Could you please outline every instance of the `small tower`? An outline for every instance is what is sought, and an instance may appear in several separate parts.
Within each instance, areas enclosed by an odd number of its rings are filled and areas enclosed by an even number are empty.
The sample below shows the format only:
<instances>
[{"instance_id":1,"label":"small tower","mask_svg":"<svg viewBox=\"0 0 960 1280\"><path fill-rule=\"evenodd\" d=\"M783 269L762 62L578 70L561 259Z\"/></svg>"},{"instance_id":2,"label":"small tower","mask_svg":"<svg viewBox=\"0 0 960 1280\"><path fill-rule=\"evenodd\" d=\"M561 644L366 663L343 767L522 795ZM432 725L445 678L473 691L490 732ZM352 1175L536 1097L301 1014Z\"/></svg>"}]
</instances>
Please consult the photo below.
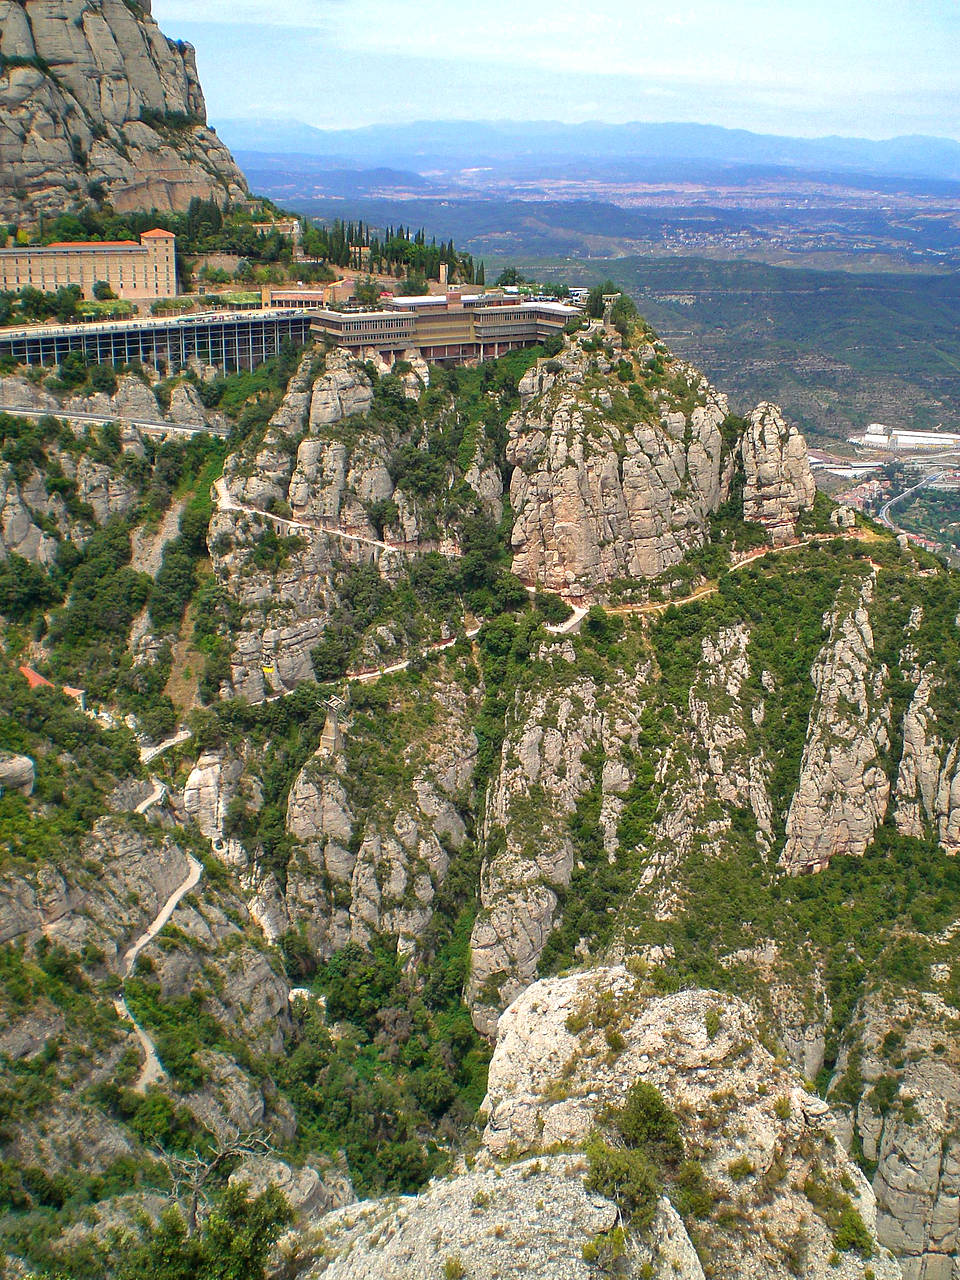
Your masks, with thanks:
<instances>
[{"instance_id":1,"label":"small tower","mask_svg":"<svg viewBox=\"0 0 960 1280\"><path fill-rule=\"evenodd\" d=\"M321 754L326 757L333 756L339 753L342 747L342 738L340 724L342 718L347 708L347 704L341 699L337 697L332 697L322 703L326 710L327 714L321 738L320 749Z\"/></svg>"}]
</instances>

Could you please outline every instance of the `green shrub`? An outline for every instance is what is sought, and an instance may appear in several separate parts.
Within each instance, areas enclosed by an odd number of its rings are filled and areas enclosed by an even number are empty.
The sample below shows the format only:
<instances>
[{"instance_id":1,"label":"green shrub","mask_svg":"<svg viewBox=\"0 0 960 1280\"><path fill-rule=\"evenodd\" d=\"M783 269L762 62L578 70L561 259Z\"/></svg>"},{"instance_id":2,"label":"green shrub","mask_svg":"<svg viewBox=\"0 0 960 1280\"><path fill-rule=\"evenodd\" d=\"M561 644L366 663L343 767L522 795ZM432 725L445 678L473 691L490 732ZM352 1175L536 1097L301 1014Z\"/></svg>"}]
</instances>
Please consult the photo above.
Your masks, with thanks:
<instances>
[{"instance_id":1,"label":"green shrub","mask_svg":"<svg viewBox=\"0 0 960 1280\"><path fill-rule=\"evenodd\" d=\"M873 1253L873 1242L860 1214L852 1205L848 1204L841 1212L840 1223L834 1238L835 1247L841 1252L850 1251L856 1252L863 1258L870 1258Z\"/></svg>"},{"instance_id":2,"label":"green shrub","mask_svg":"<svg viewBox=\"0 0 960 1280\"><path fill-rule=\"evenodd\" d=\"M597 1140L588 1145L589 1171L585 1179L586 1188L613 1200L624 1214L633 1230L644 1231L652 1225L662 1187L661 1177L656 1167L645 1151L617 1148Z\"/></svg>"},{"instance_id":3,"label":"green shrub","mask_svg":"<svg viewBox=\"0 0 960 1280\"><path fill-rule=\"evenodd\" d=\"M612 1122L625 1144L642 1149L661 1167L674 1167L683 1157L683 1145L677 1120L656 1087L640 1080L632 1086L623 1105L611 1113Z\"/></svg>"}]
</instances>

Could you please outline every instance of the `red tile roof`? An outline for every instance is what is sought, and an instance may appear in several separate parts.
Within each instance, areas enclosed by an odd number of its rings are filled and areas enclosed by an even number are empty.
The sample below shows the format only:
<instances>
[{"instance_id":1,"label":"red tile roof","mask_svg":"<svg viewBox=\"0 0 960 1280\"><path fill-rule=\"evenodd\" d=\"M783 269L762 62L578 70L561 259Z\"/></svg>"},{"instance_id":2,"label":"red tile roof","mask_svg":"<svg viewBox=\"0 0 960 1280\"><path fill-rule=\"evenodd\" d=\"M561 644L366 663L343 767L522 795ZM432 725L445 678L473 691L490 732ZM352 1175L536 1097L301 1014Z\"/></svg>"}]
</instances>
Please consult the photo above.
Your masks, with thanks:
<instances>
[{"instance_id":1,"label":"red tile roof","mask_svg":"<svg viewBox=\"0 0 960 1280\"><path fill-rule=\"evenodd\" d=\"M48 680L31 668L24 666L20 666L19 671L27 681L31 689L43 686L54 688L55 686Z\"/></svg>"},{"instance_id":2,"label":"red tile roof","mask_svg":"<svg viewBox=\"0 0 960 1280\"><path fill-rule=\"evenodd\" d=\"M160 229L153 229L142 234L141 239L150 239L163 238L176 239L175 235L168 231Z\"/></svg>"},{"instance_id":3,"label":"red tile roof","mask_svg":"<svg viewBox=\"0 0 960 1280\"><path fill-rule=\"evenodd\" d=\"M139 242L131 240L104 242L100 241L78 242L55 242L43 247L50 249L101 249L134 248L139 247Z\"/></svg>"}]
</instances>

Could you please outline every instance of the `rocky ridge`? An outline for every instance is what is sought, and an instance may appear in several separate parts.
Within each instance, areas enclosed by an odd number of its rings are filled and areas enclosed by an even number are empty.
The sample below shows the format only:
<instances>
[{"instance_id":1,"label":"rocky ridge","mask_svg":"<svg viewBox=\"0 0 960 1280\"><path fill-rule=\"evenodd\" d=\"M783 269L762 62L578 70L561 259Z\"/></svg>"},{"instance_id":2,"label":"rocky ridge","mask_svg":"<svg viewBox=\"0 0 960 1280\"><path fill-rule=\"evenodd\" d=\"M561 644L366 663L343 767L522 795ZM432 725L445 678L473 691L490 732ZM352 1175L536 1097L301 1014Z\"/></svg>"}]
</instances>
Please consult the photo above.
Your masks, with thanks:
<instances>
[{"instance_id":1,"label":"rocky ridge","mask_svg":"<svg viewBox=\"0 0 960 1280\"><path fill-rule=\"evenodd\" d=\"M605 1109L620 1104L637 1079L653 1086L679 1117L688 1153L695 1153L714 1202L735 1205L735 1213L705 1219L679 1213L666 1194L660 1199L651 1231L628 1243L617 1274L656 1280L699 1280L709 1272L760 1280L800 1268L806 1277L873 1277L900 1280L900 1266L875 1242L876 1205L868 1184L837 1141L829 1109L763 1048L750 1011L739 1001L696 990L658 999L647 994L643 979L616 967L540 982L528 988L501 1019L483 1111L487 1121L473 1165L433 1184L417 1198L356 1205L326 1217L289 1248L290 1265L314 1255L298 1274L314 1277L408 1277L444 1272L492 1280L506 1267L521 1266L528 1275L574 1280L596 1274L583 1249L617 1226L617 1206L583 1186L590 1162L590 1137L604 1122ZM837 1249L834 1207L843 1203L862 1220L870 1246L858 1252Z\"/></svg>"},{"instance_id":2,"label":"rocky ridge","mask_svg":"<svg viewBox=\"0 0 960 1280\"><path fill-rule=\"evenodd\" d=\"M840 602L832 618L830 637L811 673L817 691L799 782L787 820L787 838L781 861L791 872L822 869L836 854L862 855L887 809L891 786L880 759L889 745L890 709L883 696L887 670L874 661L874 640L867 608L875 592L873 579L866 579L858 599Z\"/></svg>"},{"instance_id":3,"label":"rocky ridge","mask_svg":"<svg viewBox=\"0 0 960 1280\"><path fill-rule=\"evenodd\" d=\"M85 205L98 193L120 211L146 209L181 210L195 197L220 201L246 198L246 182L231 156L206 122L206 111L192 46L165 38L151 16L149 0L135 4L112 0L1 0L0 17L0 218L6 221L30 220Z\"/></svg>"},{"instance_id":4,"label":"rocky ridge","mask_svg":"<svg viewBox=\"0 0 960 1280\"><path fill-rule=\"evenodd\" d=\"M730 480L720 427L729 410L725 400L688 366L677 366L682 395L694 402L686 412L677 406L677 389L657 388L634 401L608 377L616 358L655 359L652 348L635 356L617 340L610 354L592 355L575 342L558 359L535 365L520 383L521 407L509 423L508 461L515 466L509 495L515 516L513 536L514 572L523 579L563 593L592 593L615 578L654 577L703 541L709 514L723 502Z\"/></svg>"}]
</instances>

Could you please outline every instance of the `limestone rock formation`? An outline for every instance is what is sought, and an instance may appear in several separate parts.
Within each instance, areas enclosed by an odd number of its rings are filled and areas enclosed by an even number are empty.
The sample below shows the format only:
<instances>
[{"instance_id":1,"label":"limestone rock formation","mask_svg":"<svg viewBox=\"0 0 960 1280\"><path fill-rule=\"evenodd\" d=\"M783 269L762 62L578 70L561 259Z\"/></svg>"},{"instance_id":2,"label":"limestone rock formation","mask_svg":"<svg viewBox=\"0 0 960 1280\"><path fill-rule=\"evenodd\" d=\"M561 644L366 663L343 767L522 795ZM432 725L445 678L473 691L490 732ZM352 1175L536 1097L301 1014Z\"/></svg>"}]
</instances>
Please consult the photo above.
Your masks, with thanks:
<instances>
[{"instance_id":1,"label":"limestone rock formation","mask_svg":"<svg viewBox=\"0 0 960 1280\"><path fill-rule=\"evenodd\" d=\"M10 469L5 466L0 471L0 560L6 559L9 554L13 553L36 564L47 566L53 565L56 556L57 542L55 537L40 526L34 517L34 512Z\"/></svg>"},{"instance_id":2,"label":"limestone rock formation","mask_svg":"<svg viewBox=\"0 0 960 1280\"><path fill-rule=\"evenodd\" d=\"M953 852L960 852L960 741L944 742L940 732L936 711L931 705L931 696L944 692L937 674L929 668L921 673L903 724L903 750L896 786L896 820L898 829L904 834L922 838L930 829L944 847Z\"/></svg>"},{"instance_id":3,"label":"limestone rock formation","mask_svg":"<svg viewBox=\"0 0 960 1280\"><path fill-rule=\"evenodd\" d=\"M850 1250L840 1252L825 1213L825 1202L844 1198L875 1241L876 1204L871 1188L835 1139L830 1111L762 1046L755 1020L742 1001L696 990L665 997L651 996L642 981L618 966L539 982L528 989L501 1018L483 1111L488 1120L472 1166L431 1185L419 1196L354 1205L323 1218L298 1243L307 1258L315 1238L324 1243L324 1259L300 1270L301 1277L407 1280L426 1275L461 1274L488 1280L514 1269L543 1280L585 1280L597 1271L584 1260L583 1248L619 1221L613 1203L584 1189L588 1163L581 1152L591 1133L604 1123L605 1108L620 1104L635 1081L652 1084L679 1118L685 1142L700 1155L703 1174L715 1197L737 1203L737 1213L685 1221L667 1193L659 1202L653 1226L627 1244L618 1274L662 1280L700 1280L708 1273L736 1280L773 1280L801 1266L806 1278L901 1280L900 1267L888 1252L875 1246L869 1260Z\"/></svg>"},{"instance_id":4,"label":"limestone rock formation","mask_svg":"<svg viewBox=\"0 0 960 1280\"><path fill-rule=\"evenodd\" d=\"M300 928L318 956L325 958L352 940L366 946L375 935L396 937L398 953L407 961L420 955L427 941L436 897L444 884L451 863L466 846L467 828L455 802L469 795L478 743L470 722L474 705L458 684L438 681L431 698L438 722L425 742L410 736L406 752L412 775L409 786L398 786L387 804L358 816L350 797L349 767L343 754L322 750L305 765L290 790L285 830L298 841L298 848L287 869L285 886L275 891L276 913L284 929Z\"/></svg>"},{"instance_id":5,"label":"limestone rock formation","mask_svg":"<svg viewBox=\"0 0 960 1280\"><path fill-rule=\"evenodd\" d=\"M741 444L741 451L745 477L744 502L744 519L764 526L774 546L793 539L799 514L812 507L816 492L816 484L810 468L805 440L793 424L787 424L777 406L764 402L751 412Z\"/></svg>"},{"instance_id":6,"label":"limestone rock formation","mask_svg":"<svg viewBox=\"0 0 960 1280\"><path fill-rule=\"evenodd\" d=\"M0 751L0 796L5 791L15 791L28 797L32 794L35 780L35 768L33 760L26 756Z\"/></svg>"},{"instance_id":7,"label":"limestone rock formation","mask_svg":"<svg viewBox=\"0 0 960 1280\"><path fill-rule=\"evenodd\" d=\"M245 617L233 640L231 690L253 702L314 678L312 654L339 602L338 579L349 566L373 566L386 582L396 581L412 557L438 549L445 537L434 510L425 511L421 497L393 478L391 463L398 446L405 443L400 431L381 420L367 424L375 387L365 367L345 351L307 352L266 430L251 449L229 456L223 478L236 508L217 511L211 523L209 541L218 578L241 606ZM497 511L503 483L489 459L482 431L477 446L475 502L480 509ZM274 569L257 563L257 546L267 534L278 532L277 522L261 511L296 519L288 552ZM386 633L370 638L365 656L372 668L398 659L396 638ZM373 519L377 507L382 513L382 523Z\"/></svg>"},{"instance_id":8,"label":"limestone rock formation","mask_svg":"<svg viewBox=\"0 0 960 1280\"><path fill-rule=\"evenodd\" d=\"M535 1280L591 1280L598 1272L582 1258L582 1245L617 1224L616 1206L584 1188L582 1157L548 1156L513 1163L501 1170L477 1169L446 1181L434 1182L417 1197L398 1197L353 1205L322 1218L315 1229L305 1233L298 1247L308 1255L315 1238L324 1245L324 1260L298 1273L305 1280L414 1280L419 1277L468 1276L473 1280L493 1280L515 1272ZM624 1275L637 1278L643 1273L632 1269Z\"/></svg>"},{"instance_id":9,"label":"limestone rock formation","mask_svg":"<svg viewBox=\"0 0 960 1280\"><path fill-rule=\"evenodd\" d=\"M619 577L654 577L704 540L708 516L723 502L729 481L720 426L727 414L727 401L693 370L676 362L672 371L682 383L687 404L665 390L639 404L604 376L613 366L604 356L592 356L574 341L557 360L541 362L527 373L520 384L521 408L509 422L508 461L515 465L510 496L515 518L513 537L514 571L523 580L562 592L589 592Z\"/></svg>"},{"instance_id":10,"label":"limestone rock formation","mask_svg":"<svg viewBox=\"0 0 960 1280\"><path fill-rule=\"evenodd\" d=\"M137 4L116 0L0 0L0 220L21 221L82 206L101 191L117 209L184 209L193 197L238 200L246 195L246 182L226 148L208 124L192 46L165 38L150 15L149 0Z\"/></svg>"},{"instance_id":11,"label":"limestone rock formation","mask_svg":"<svg viewBox=\"0 0 960 1280\"><path fill-rule=\"evenodd\" d=\"M822 869L835 854L862 855L885 814L891 787L881 759L889 744L890 707L884 692L886 670L875 662L873 633L867 608L873 597L873 578L864 580L859 598L839 601L830 623L830 635L814 667L813 678L817 691L797 787L787 819L787 838L781 861L790 872Z\"/></svg>"},{"instance_id":12,"label":"limestone rock formation","mask_svg":"<svg viewBox=\"0 0 960 1280\"><path fill-rule=\"evenodd\" d=\"M574 847L567 824L578 800L593 780L587 757L603 732L603 718L597 706L597 693L592 681L586 676L546 696L542 689L516 708L514 725L502 748L500 769L491 789L485 817L488 854L483 866L480 894L481 906L471 936L471 967L467 993L475 1024L485 1035L494 1033L498 1012L536 977L538 964L555 921L559 890L569 885L574 866ZM567 665L563 656L556 661L560 669Z\"/></svg>"},{"instance_id":13,"label":"limestone rock formation","mask_svg":"<svg viewBox=\"0 0 960 1280\"><path fill-rule=\"evenodd\" d=\"M273 1185L283 1194L298 1220L330 1212L355 1202L356 1198L349 1178L328 1160L318 1161L320 1169L307 1165L297 1169L269 1155L246 1158L230 1176L230 1182L247 1185L249 1195L257 1196Z\"/></svg>"},{"instance_id":14,"label":"limestone rock formation","mask_svg":"<svg viewBox=\"0 0 960 1280\"><path fill-rule=\"evenodd\" d=\"M855 1138L866 1159L877 1167L872 1181L878 1204L877 1230L879 1241L899 1256L905 1280L952 1280L960 1247L960 1140L960 1069L955 1044L943 1031L959 1014L937 989L891 995L875 989L862 1004L837 1067L835 1085L854 1074L861 1082L862 1092L843 1135L850 1145ZM949 974L949 965L935 966L926 986L942 989ZM836 1102L837 1111L845 1110L843 1102Z\"/></svg>"},{"instance_id":15,"label":"limestone rock formation","mask_svg":"<svg viewBox=\"0 0 960 1280\"><path fill-rule=\"evenodd\" d=\"M183 852L170 840L157 841L118 818L100 819L82 845L83 864L62 870L41 863L29 876L10 870L0 881L0 944L16 940L32 946L41 936L60 943L72 952L80 952L87 941L99 947L114 964L136 934L147 925L170 894L185 877L189 866Z\"/></svg>"}]
</instances>

